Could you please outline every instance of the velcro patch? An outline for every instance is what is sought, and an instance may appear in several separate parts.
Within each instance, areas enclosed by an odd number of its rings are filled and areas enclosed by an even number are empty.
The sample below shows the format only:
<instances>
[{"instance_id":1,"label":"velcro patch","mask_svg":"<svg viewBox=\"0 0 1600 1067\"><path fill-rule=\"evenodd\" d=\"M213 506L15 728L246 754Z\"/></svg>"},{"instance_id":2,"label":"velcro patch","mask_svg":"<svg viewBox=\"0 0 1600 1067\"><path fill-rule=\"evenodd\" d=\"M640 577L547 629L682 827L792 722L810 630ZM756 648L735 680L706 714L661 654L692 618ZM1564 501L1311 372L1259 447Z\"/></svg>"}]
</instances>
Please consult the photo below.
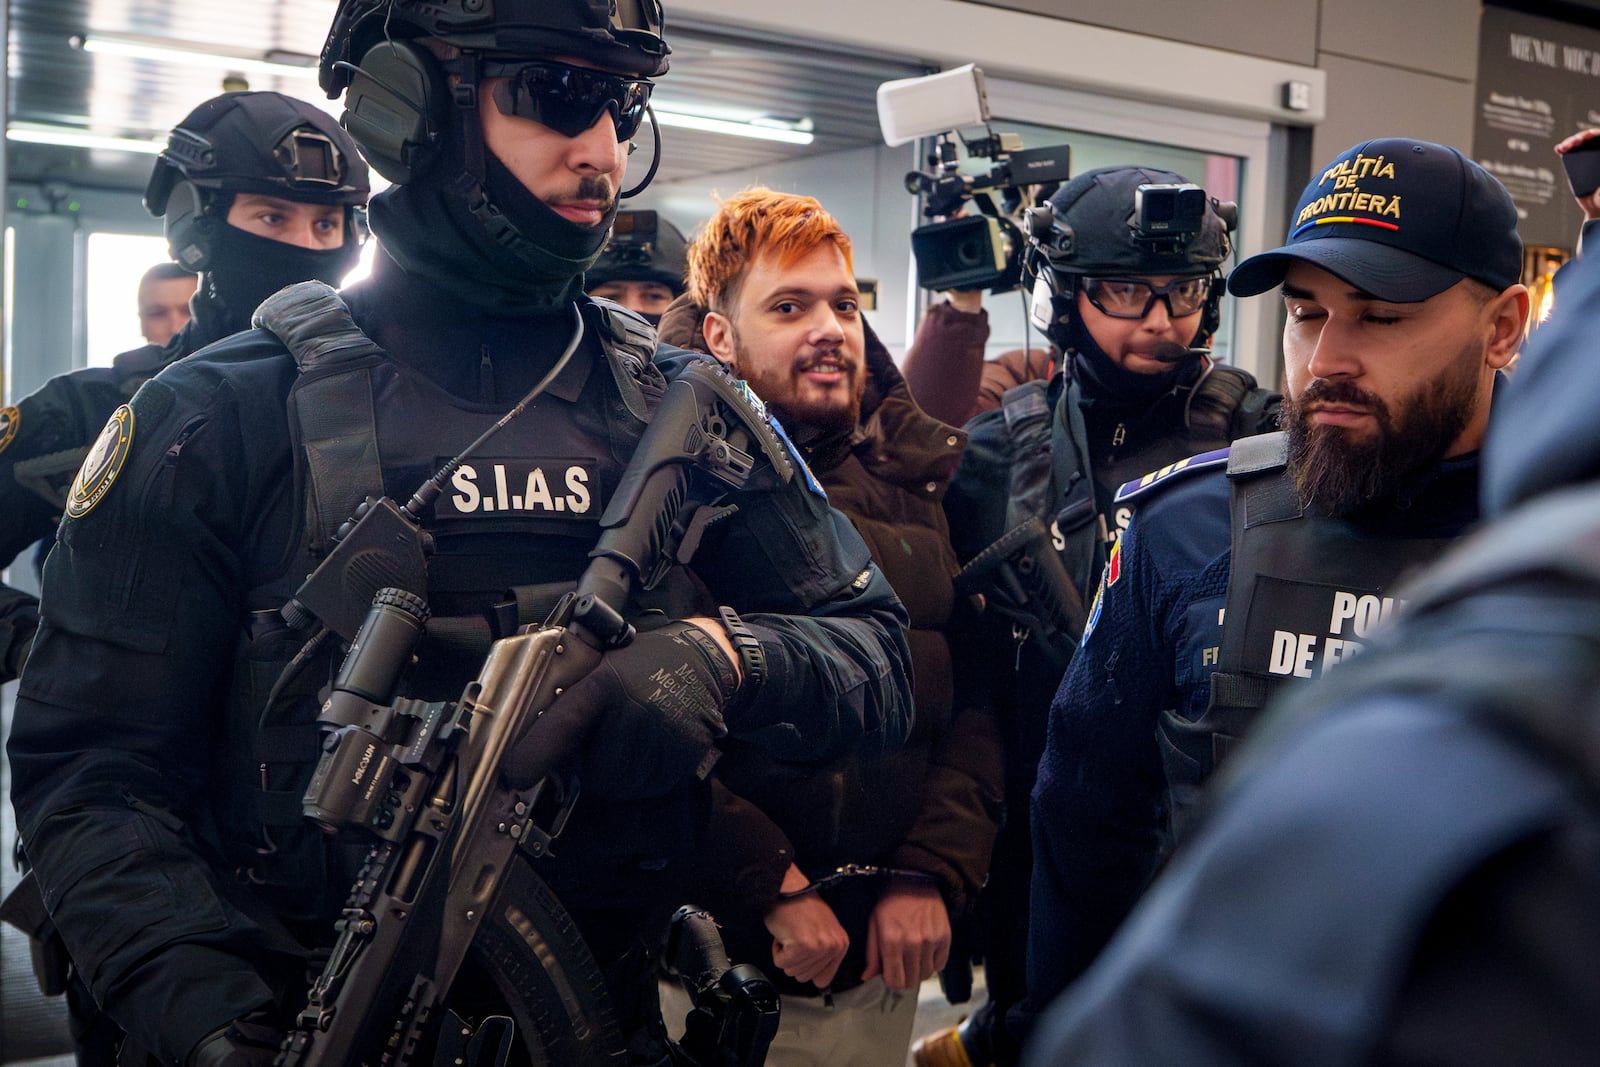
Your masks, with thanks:
<instances>
[{"instance_id":1,"label":"velcro patch","mask_svg":"<svg viewBox=\"0 0 1600 1067\"><path fill-rule=\"evenodd\" d=\"M436 501L435 510L437 517L492 518L509 514L515 516L567 517L597 522L603 510L599 492L599 462L592 458L545 457L473 458L455 471L444 494Z\"/></svg>"},{"instance_id":2,"label":"velcro patch","mask_svg":"<svg viewBox=\"0 0 1600 1067\"><path fill-rule=\"evenodd\" d=\"M134 414L130 405L124 404L115 410L89 451L69 492L65 512L68 517L75 519L83 517L106 495L122 469L130 452L134 427Z\"/></svg>"},{"instance_id":3,"label":"velcro patch","mask_svg":"<svg viewBox=\"0 0 1600 1067\"><path fill-rule=\"evenodd\" d=\"M1103 580L1098 587L1090 607L1087 620L1079 641L1079 648L1088 641L1103 613L1105 590L1105 584Z\"/></svg>"}]
</instances>

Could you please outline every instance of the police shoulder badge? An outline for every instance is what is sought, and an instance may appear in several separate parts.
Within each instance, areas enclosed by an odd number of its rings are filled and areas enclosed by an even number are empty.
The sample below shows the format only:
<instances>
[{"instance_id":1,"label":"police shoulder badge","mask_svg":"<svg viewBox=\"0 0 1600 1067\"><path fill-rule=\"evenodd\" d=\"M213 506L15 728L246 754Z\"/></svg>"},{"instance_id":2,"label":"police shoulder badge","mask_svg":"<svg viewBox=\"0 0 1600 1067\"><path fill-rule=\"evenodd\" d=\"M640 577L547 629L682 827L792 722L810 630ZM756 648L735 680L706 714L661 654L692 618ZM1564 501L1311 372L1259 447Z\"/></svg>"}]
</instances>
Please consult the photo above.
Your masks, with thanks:
<instances>
[{"instance_id":1,"label":"police shoulder badge","mask_svg":"<svg viewBox=\"0 0 1600 1067\"><path fill-rule=\"evenodd\" d=\"M1160 468L1122 485L1115 494L1114 501L1119 504L1147 497L1158 487L1165 487L1198 472L1224 466L1228 461L1231 448L1226 447L1186 458Z\"/></svg>"},{"instance_id":2,"label":"police shoulder badge","mask_svg":"<svg viewBox=\"0 0 1600 1067\"><path fill-rule=\"evenodd\" d=\"M20 425L21 414L19 408L13 405L0 408L0 452L3 452L16 436Z\"/></svg>"},{"instance_id":3,"label":"police shoulder badge","mask_svg":"<svg viewBox=\"0 0 1600 1067\"><path fill-rule=\"evenodd\" d=\"M88 453L69 492L65 512L68 517L76 519L86 515L104 496L117 478L130 452L134 425L134 414L130 405L124 404L115 410Z\"/></svg>"}]
</instances>

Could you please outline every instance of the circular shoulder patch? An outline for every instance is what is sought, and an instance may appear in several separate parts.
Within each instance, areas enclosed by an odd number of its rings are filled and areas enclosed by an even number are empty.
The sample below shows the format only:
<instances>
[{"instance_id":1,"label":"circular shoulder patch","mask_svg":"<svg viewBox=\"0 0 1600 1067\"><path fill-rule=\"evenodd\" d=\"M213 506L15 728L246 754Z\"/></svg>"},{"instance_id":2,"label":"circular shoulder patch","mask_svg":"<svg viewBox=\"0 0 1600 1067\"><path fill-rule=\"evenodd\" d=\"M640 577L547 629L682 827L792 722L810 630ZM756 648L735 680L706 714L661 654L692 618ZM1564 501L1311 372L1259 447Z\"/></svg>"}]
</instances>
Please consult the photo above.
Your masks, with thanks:
<instances>
[{"instance_id":1,"label":"circular shoulder patch","mask_svg":"<svg viewBox=\"0 0 1600 1067\"><path fill-rule=\"evenodd\" d=\"M123 404L114 411L87 455L70 490L65 514L74 519L83 517L104 497L118 476L130 451L134 425L134 413L129 405Z\"/></svg>"},{"instance_id":2,"label":"circular shoulder patch","mask_svg":"<svg viewBox=\"0 0 1600 1067\"><path fill-rule=\"evenodd\" d=\"M15 437L19 429L21 416L19 408L15 406L7 406L0 409L0 452L3 452Z\"/></svg>"}]
</instances>

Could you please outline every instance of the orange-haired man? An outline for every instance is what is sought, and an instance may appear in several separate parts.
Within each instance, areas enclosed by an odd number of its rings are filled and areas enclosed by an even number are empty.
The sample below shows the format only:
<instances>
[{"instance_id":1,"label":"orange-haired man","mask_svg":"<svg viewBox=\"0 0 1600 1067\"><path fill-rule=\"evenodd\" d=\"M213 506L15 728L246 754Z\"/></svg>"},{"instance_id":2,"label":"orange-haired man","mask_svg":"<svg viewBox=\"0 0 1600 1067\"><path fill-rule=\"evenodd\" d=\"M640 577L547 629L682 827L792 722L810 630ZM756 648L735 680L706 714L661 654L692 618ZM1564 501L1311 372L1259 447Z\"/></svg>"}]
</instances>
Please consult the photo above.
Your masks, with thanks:
<instances>
[{"instance_id":1,"label":"orange-haired man","mask_svg":"<svg viewBox=\"0 0 1600 1067\"><path fill-rule=\"evenodd\" d=\"M940 501L964 445L964 434L920 411L886 350L861 317L848 236L815 199L757 188L726 200L689 249L689 293L663 316L662 340L711 352L749 382L792 435L833 504L854 522L909 611L916 690L916 729L907 747L886 756L852 755L824 768L795 766L745 748L730 748L719 765L720 796L701 894L722 922L732 956L764 965L784 994L782 1023L767 1064L879 1065L904 1061L914 1021L917 985L942 967L949 953L951 918L970 907L985 877L1000 799L999 743L991 713L964 701L953 660L962 643L949 637L959 614L951 582L957 567Z\"/></svg>"}]
</instances>

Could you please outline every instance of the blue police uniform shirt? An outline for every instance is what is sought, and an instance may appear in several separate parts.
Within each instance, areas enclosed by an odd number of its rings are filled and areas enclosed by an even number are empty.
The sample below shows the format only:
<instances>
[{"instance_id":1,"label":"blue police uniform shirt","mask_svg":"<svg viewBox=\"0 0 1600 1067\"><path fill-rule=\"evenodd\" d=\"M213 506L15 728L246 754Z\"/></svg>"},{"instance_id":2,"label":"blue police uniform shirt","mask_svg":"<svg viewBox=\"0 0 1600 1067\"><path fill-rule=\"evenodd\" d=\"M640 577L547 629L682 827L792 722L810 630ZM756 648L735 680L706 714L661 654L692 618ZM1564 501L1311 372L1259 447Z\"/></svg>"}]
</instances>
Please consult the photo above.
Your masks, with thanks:
<instances>
[{"instance_id":1,"label":"blue police uniform shirt","mask_svg":"<svg viewBox=\"0 0 1600 1067\"><path fill-rule=\"evenodd\" d=\"M1108 562L1086 634L1052 703L1046 744L1031 803L1035 861L1030 894L1028 975L1029 1005L1039 1011L1087 968L1134 905L1160 862L1168 840L1167 783L1157 731L1158 715L1169 708L1190 723L1200 718L1209 704L1211 677L1218 665L1232 555L1226 449L1176 464L1134 496L1135 514ZM1440 463L1411 479L1395 497L1363 512L1360 521L1377 533L1393 536L1457 536L1476 516L1477 452Z\"/></svg>"},{"instance_id":2,"label":"blue police uniform shirt","mask_svg":"<svg viewBox=\"0 0 1600 1067\"><path fill-rule=\"evenodd\" d=\"M1195 716L1204 710L1218 646L1231 557L1225 449L1173 476L1173 484L1137 512L1115 546L1091 611L1091 623L1051 707L1047 742L1033 796L1034 904L1030 914L1029 999L1039 1007L1087 966L1149 878L1158 852L1156 836L1162 823L1164 779L1156 741L1155 715L1162 708L1184 707ZM1067 913L1038 903L1063 898L1058 887L1087 867L1093 872Z\"/></svg>"}]
</instances>

